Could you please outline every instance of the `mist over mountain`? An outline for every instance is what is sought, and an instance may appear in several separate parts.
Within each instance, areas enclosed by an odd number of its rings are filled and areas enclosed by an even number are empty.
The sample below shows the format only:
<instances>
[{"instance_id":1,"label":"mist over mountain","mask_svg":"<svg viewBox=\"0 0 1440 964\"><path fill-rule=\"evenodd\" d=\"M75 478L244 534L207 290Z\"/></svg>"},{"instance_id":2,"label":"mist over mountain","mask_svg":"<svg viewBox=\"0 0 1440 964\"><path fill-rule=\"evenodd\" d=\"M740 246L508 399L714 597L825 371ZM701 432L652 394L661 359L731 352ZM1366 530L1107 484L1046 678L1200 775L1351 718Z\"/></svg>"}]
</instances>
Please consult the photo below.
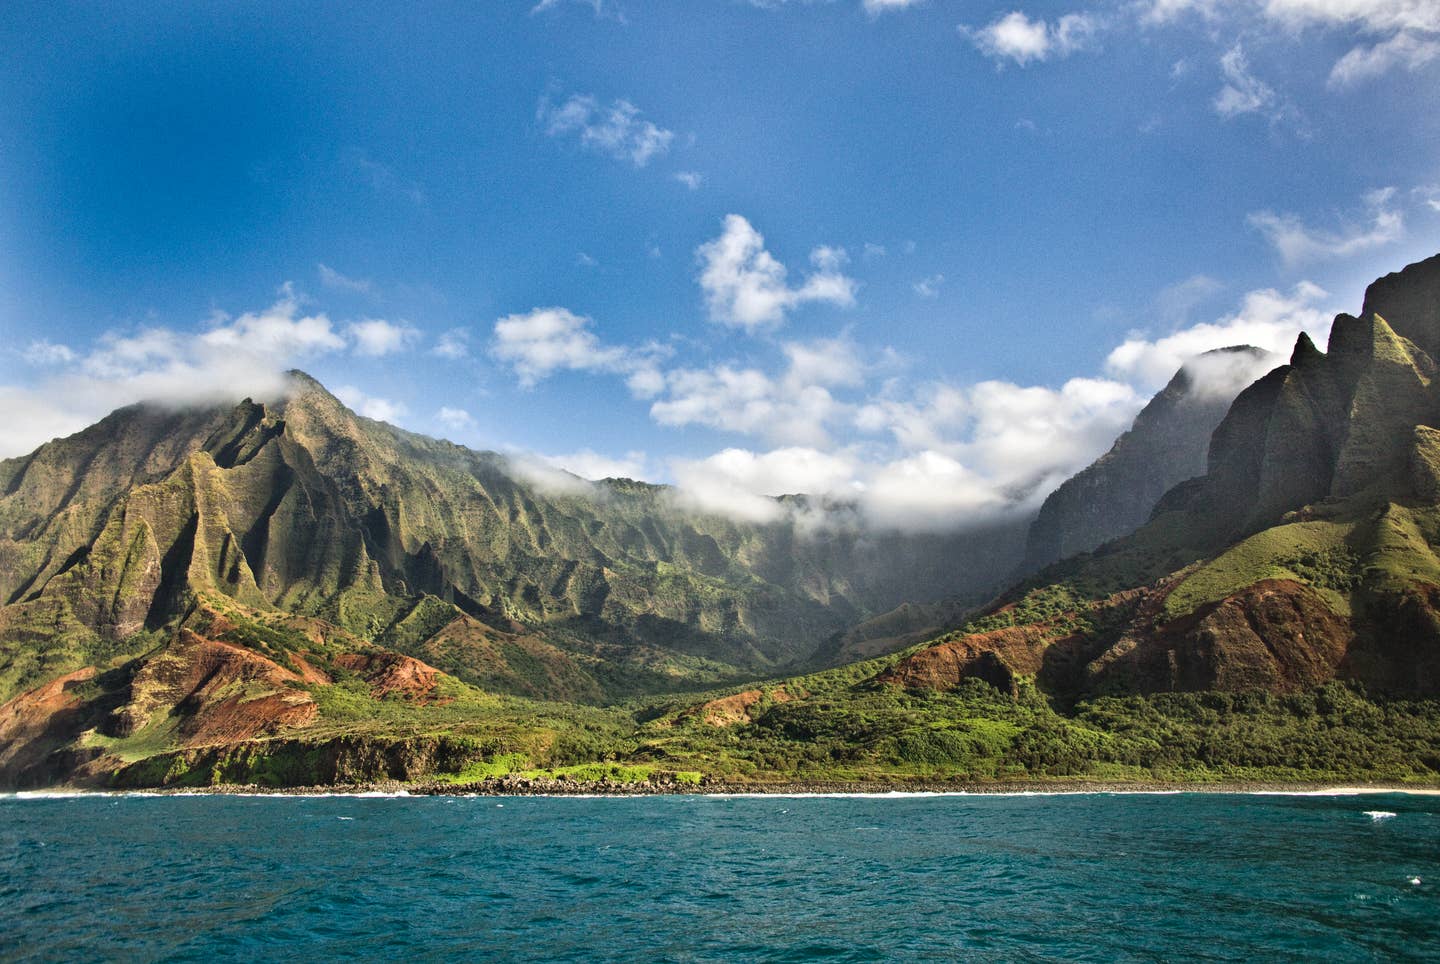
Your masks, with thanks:
<instances>
[{"instance_id":1,"label":"mist over mountain","mask_svg":"<svg viewBox=\"0 0 1440 964\"><path fill-rule=\"evenodd\" d=\"M1133 425L1100 459L1056 488L1045 500L1029 531L1024 565L1029 572L1128 534L1146 522L1159 499L1174 485L1204 473L1210 438L1236 396L1258 373L1281 360L1263 350L1245 346L1210 351L1187 362L1137 416Z\"/></svg>"}]
</instances>

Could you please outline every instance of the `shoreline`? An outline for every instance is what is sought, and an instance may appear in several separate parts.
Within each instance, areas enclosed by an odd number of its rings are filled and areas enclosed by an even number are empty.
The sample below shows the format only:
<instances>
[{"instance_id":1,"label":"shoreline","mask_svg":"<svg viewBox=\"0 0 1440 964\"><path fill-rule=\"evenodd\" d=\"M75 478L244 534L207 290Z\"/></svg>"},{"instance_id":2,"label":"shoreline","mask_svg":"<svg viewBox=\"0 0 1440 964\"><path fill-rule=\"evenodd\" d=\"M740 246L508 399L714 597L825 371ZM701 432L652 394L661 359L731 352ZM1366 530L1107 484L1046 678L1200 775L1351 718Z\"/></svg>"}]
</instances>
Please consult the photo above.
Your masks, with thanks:
<instances>
[{"instance_id":1,"label":"shoreline","mask_svg":"<svg viewBox=\"0 0 1440 964\"><path fill-rule=\"evenodd\" d=\"M29 798L103 796L148 796L355 797L388 798L421 797L574 797L581 798L679 796L740 797L886 797L1134 795L1220 794L1262 796L1347 796L1401 794L1415 796L1440 796L1440 784L1380 784L1243 780L1209 783L1060 781L976 783L946 782L821 782L791 781L752 784L716 781L699 784L661 783L593 783L520 778L493 778L469 784L380 782L297 787L227 784L212 786L123 789L62 787L0 792L0 797Z\"/></svg>"}]
</instances>

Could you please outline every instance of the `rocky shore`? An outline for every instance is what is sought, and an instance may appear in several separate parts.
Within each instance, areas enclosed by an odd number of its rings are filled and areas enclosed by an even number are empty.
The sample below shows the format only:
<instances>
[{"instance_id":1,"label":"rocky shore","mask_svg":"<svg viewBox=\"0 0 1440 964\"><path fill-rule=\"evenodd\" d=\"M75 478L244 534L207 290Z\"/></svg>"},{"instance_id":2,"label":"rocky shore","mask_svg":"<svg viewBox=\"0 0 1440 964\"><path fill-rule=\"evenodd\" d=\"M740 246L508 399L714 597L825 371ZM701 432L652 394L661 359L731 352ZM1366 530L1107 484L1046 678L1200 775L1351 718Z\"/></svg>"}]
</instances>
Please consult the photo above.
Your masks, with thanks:
<instances>
[{"instance_id":1,"label":"rocky shore","mask_svg":"<svg viewBox=\"0 0 1440 964\"><path fill-rule=\"evenodd\" d=\"M1298 793L1348 795L1366 793L1440 794L1440 785L1350 784L1273 781L1167 782L1099 782L1072 780L969 783L950 781L880 782L821 782L797 781L750 783L703 779L698 785L665 778L643 782L591 781L505 776L470 783L381 781L372 783L278 788L255 785L221 785L197 788L168 788L142 792L159 794L272 795L314 796L323 795L492 796L609 796L620 797L693 794L717 796L745 795L930 794L937 793L994 794L1159 793Z\"/></svg>"}]
</instances>

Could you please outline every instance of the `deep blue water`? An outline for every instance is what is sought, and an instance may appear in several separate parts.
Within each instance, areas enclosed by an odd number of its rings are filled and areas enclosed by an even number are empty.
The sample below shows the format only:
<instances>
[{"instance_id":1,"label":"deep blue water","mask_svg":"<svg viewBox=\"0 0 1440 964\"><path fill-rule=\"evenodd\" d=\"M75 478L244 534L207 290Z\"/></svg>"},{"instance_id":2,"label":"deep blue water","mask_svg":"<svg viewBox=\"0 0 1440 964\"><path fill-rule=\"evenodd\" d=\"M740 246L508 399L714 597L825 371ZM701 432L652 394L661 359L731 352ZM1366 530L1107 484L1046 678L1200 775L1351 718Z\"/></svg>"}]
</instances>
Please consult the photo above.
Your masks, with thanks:
<instances>
[{"instance_id":1,"label":"deep blue water","mask_svg":"<svg viewBox=\"0 0 1440 964\"><path fill-rule=\"evenodd\" d=\"M819 960L1440 959L1440 797L1317 797L1183 794L1064 796L523 798L0 797L0 959L206 959Z\"/></svg>"}]
</instances>

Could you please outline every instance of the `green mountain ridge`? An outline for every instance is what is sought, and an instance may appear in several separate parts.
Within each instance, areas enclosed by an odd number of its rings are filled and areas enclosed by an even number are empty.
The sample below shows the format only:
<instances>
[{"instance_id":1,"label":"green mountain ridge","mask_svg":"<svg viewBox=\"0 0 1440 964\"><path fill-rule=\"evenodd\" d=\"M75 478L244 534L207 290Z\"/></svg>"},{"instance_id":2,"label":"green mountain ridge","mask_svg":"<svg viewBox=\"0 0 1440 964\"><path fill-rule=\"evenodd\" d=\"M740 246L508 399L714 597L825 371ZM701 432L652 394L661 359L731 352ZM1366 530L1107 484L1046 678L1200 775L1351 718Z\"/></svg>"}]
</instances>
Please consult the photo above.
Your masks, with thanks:
<instances>
[{"instance_id":1,"label":"green mountain ridge","mask_svg":"<svg viewBox=\"0 0 1440 964\"><path fill-rule=\"evenodd\" d=\"M1291 359L1238 394L1210 437L1204 473L1166 491L1138 530L1051 565L969 613L956 577L1018 565L1024 535L1019 527L980 535L874 538L840 526L816 540L785 524L757 527L678 511L663 489L619 480L579 494L541 491L509 474L502 460L355 417L309 381L285 402L204 413L133 410L0 468L0 686L0 783L11 785L305 784L390 779L467 783L516 774L547 781L972 781L1052 779L1203 783L1219 779L1440 781L1440 388L1440 255L1373 283L1359 316L1337 316L1324 354L1301 335Z\"/></svg>"},{"instance_id":2,"label":"green mountain ridge","mask_svg":"<svg viewBox=\"0 0 1440 964\"><path fill-rule=\"evenodd\" d=\"M624 480L537 485L500 455L472 451L355 416L310 378L296 373L289 398L202 411L166 411L144 406L121 410L79 435L51 443L29 457L0 464L0 633L0 697L113 652L185 618L202 595L224 596L250 608L319 617L360 637L431 658L450 671L530 696L592 697L740 678L805 660L832 634L903 603L985 597L991 575L941 564L959 554L978 553L1013 561L1018 555L1019 525L957 535L875 533L844 525L813 530L789 520L758 526L688 511L665 488ZM498 634L527 639L567 680L512 679L504 666L466 659L478 636Z\"/></svg>"}]
</instances>

